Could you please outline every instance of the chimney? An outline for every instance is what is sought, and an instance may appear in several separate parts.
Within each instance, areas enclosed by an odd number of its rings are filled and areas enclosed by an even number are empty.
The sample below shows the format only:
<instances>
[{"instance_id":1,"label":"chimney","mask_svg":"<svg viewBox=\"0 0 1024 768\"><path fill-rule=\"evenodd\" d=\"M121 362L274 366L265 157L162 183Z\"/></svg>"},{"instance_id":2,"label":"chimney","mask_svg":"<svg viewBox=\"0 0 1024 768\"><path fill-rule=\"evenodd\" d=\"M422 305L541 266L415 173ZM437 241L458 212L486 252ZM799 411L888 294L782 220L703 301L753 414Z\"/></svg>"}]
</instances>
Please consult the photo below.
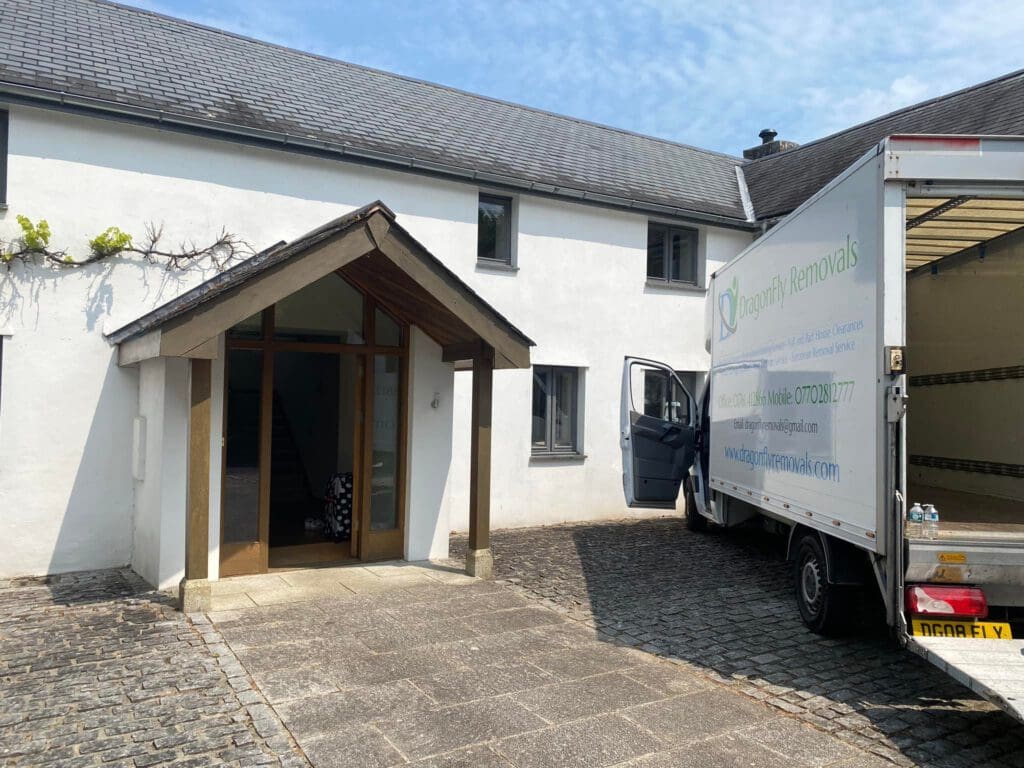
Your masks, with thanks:
<instances>
[{"instance_id":1,"label":"chimney","mask_svg":"<svg viewBox=\"0 0 1024 768\"><path fill-rule=\"evenodd\" d=\"M765 128L758 133L762 143L757 146L744 150L743 153L744 158L748 160L754 160L798 147L799 145L794 142L776 139L778 132L769 128Z\"/></svg>"}]
</instances>

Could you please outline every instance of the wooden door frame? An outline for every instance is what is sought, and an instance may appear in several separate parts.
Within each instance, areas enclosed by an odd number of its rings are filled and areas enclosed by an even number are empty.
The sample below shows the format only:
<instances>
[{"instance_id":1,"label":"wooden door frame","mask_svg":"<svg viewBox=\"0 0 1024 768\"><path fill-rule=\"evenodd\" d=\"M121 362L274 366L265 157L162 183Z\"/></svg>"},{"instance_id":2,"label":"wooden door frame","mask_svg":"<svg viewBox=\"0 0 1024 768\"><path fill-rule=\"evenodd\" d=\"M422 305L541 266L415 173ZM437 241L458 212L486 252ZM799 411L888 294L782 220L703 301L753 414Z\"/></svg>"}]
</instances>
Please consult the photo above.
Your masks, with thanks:
<instances>
[{"instance_id":1,"label":"wooden door frame","mask_svg":"<svg viewBox=\"0 0 1024 768\"><path fill-rule=\"evenodd\" d=\"M269 570L269 540L273 391L275 354L284 350L355 355L360 372L355 395L356 414L353 438L353 519L351 555L362 560L394 559L403 557L406 525L406 489L408 473L409 356L410 326L352 281L346 280L363 298L363 336L368 342L360 345L339 343L286 341L275 339L275 304L261 311L261 339L233 338L226 332L224 362L220 520L221 566L223 571L227 550L224 541L227 458L227 429L230 374L228 360L231 351L236 349L260 351L262 355L259 438L258 499L258 536L255 569L247 572L264 573ZM373 410L375 359L382 354L399 359L398 433L396 451L396 492L397 528L373 533L369 518L372 469ZM400 328L400 344L396 347L375 344L376 309L383 311Z\"/></svg>"}]
</instances>

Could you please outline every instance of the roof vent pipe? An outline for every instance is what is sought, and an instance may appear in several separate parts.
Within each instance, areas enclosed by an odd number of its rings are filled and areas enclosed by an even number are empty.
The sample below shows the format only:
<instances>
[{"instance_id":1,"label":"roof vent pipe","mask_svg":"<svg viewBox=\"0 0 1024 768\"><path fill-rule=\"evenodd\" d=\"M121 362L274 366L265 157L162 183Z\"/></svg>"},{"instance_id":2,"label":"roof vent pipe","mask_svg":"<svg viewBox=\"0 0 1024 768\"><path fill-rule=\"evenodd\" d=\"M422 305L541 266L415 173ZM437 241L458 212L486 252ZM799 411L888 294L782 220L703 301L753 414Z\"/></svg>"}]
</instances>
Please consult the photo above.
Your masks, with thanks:
<instances>
[{"instance_id":1,"label":"roof vent pipe","mask_svg":"<svg viewBox=\"0 0 1024 768\"><path fill-rule=\"evenodd\" d=\"M769 128L766 128L761 130L759 134L758 134L762 141L762 144L768 144L775 140L776 136L778 135L777 131Z\"/></svg>"}]
</instances>

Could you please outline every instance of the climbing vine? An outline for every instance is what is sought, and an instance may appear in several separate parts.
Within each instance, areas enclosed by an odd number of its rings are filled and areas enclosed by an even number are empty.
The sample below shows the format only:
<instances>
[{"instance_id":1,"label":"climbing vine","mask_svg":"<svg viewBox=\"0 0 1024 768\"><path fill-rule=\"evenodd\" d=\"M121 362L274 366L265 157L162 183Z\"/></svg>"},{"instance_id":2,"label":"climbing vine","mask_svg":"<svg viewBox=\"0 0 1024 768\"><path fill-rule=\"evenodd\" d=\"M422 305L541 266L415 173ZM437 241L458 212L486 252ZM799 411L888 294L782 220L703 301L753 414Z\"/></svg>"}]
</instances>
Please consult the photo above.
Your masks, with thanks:
<instances>
[{"instance_id":1,"label":"climbing vine","mask_svg":"<svg viewBox=\"0 0 1024 768\"><path fill-rule=\"evenodd\" d=\"M8 241L0 239L0 263L10 268L13 263L19 261L24 263L38 259L60 268L78 268L124 254L135 254L151 262L164 261L174 268L182 269L199 259L208 258L217 269L222 269L232 261L251 255L254 251L247 242L223 228L214 242L201 246L194 241L182 242L176 247L164 247L163 225L146 224L144 237L137 244L132 235L115 226L111 226L88 241L88 254L77 258L64 249L52 248L50 242L53 234L45 218L35 222L23 215L18 215L16 219L21 229L21 235Z\"/></svg>"}]
</instances>

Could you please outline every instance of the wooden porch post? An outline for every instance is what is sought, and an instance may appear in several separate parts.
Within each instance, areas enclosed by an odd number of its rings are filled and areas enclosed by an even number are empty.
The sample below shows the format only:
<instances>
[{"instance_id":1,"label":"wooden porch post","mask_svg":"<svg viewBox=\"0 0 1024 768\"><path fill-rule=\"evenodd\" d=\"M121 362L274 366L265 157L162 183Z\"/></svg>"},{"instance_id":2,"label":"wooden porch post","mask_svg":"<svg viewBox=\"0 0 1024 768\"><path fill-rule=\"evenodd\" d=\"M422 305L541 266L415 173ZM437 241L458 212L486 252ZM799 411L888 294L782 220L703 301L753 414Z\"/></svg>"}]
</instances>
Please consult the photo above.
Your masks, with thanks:
<instances>
[{"instance_id":1,"label":"wooden porch post","mask_svg":"<svg viewBox=\"0 0 1024 768\"><path fill-rule=\"evenodd\" d=\"M185 574L180 586L181 609L184 613L210 610L210 590L208 581L209 497L212 372L212 360L193 358L190 362L190 409L188 442Z\"/></svg>"},{"instance_id":2,"label":"wooden porch post","mask_svg":"<svg viewBox=\"0 0 1024 768\"><path fill-rule=\"evenodd\" d=\"M468 574L482 578L490 578L493 571L493 560L490 548L491 446L492 397L493 384L494 349L483 344L480 353L473 358L472 381L470 494L469 546L467 555L466 568Z\"/></svg>"}]
</instances>

